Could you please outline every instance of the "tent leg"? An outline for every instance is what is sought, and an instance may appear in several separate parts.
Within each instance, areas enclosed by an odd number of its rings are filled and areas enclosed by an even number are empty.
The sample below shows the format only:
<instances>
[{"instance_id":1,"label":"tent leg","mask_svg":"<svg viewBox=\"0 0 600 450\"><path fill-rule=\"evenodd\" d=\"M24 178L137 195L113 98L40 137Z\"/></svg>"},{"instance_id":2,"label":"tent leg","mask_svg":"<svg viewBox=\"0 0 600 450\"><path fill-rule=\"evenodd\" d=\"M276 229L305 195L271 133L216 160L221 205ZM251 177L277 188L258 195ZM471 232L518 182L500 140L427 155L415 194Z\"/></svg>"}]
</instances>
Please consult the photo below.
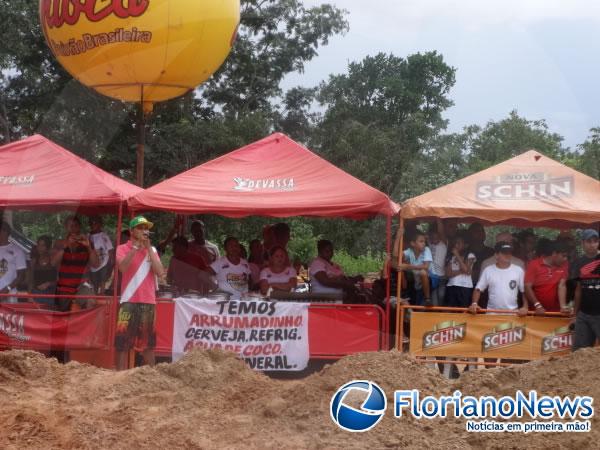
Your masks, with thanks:
<instances>
[{"instance_id":1,"label":"tent leg","mask_svg":"<svg viewBox=\"0 0 600 450\"><path fill-rule=\"evenodd\" d=\"M386 351L390 349L390 320L391 316L390 311L391 311L390 304L390 290L391 282L390 278L391 274L391 264L385 264L386 292L385 320L384 327L384 340L383 344ZM386 216L386 254L391 258L391 216Z\"/></svg>"},{"instance_id":2,"label":"tent leg","mask_svg":"<svg viewBox=\"0 0 600 450\"><path fill-rule=\"evenodd\" d=\"M144 183L144 163L145 141L145 129L146 125L145 121L144 104L144 87L142 84L141 89L141 95L139 105L137 125L137 148L136 155L137 153L136 170L136 182L138 186L143 187Z\"/></svg>"},{"instance_id":3,"label":"tent leg","mask_svg":"<svg viewBox=\"0 0 600 450\"><path fill-rule=\"evenodd\" d=\"M113 292L110 307L109 322L109 344L111 361L116 365L116 354L115 343L116 323L119 305L118 298L118 276L119 278L118 266L115 259L113 271ZM117 231L115 247L115 252L121 242L123 207L122 202L119 206L117 224Z\"/></svg>"},{"instance_id":4,"label":"tent leg","mask_svg":"<svg viewBox=\"0 0 600 450\"><path fill-rule=\"evenodd\" d=\"M403 273L402 271L398 271L397 287L396 294L397 301L396 310L396 349L403 352L403 347L402 342L404 330L403 322L404 316L404 311L401 305L401 289ZM402 254L404 234L404 220L402 216L400 216L400 220L398 232L399 236L397 247L396 249L398 257L397 262L399 266L402 262Z\"/></svg>"}]
</instances>

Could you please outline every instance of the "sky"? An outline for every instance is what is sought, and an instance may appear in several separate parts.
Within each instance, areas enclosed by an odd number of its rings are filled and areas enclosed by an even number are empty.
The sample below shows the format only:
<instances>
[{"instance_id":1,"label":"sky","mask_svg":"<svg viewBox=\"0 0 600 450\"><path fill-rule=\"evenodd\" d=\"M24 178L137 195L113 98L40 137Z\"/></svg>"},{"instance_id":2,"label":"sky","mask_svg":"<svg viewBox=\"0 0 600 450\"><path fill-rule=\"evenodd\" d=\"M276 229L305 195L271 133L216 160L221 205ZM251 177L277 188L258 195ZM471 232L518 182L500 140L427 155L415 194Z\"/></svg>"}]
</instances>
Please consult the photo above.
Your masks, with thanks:
<instances>
[{"instance_id":1,"label":"sky","mask_svg":"<svg viewBox=\"0 0 600 450\"><path fill-rule=\"evenodd\" d=\"M455 104L444 115L449 121L448 132L459 132L466 125L477 124L483 126L488 122L502 120L514 109L528 120L545 119L551 132L556 132L565 138L564 144L573 149L588 137L590 128L600 126L598 107L600 103L600 2L578 0L327 0L348 12L349 31L345 35L332 38L327 46L319 48L319 56L306 64L304 74L290 74L284 81L283 87L316 85L331 74L345 73L349 62L362 60L365 56L383 52L405 57L414 53L435 50L442 54L446 63L456 68L456 83L449 95ZM303 0L306 7L322 4L324 0Z\"/></svg>"}]
</instances>

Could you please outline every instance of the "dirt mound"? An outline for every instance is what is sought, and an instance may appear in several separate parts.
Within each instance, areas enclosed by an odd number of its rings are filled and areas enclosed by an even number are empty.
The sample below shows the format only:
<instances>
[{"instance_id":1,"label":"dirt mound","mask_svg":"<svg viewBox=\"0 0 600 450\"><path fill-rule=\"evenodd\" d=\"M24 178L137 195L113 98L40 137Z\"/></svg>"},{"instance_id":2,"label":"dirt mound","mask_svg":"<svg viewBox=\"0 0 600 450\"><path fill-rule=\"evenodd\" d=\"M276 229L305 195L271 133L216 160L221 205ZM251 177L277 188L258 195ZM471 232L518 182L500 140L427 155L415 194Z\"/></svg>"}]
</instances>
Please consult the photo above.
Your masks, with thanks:
<instances>
[{"instance_id":1,"label":"dirt mound","mask_svg":"<svg viewBox=\"0 0 600 450\"><path fill-rule=\"evenodd\" d=\"M534 389L545 395L583 395L600 396L600 350L590 349L578 352L565 358L538 362L505 368L475 371L454 382L445 379L436 371L416 362L409 356L395 352L367 353L347 357L302 380L286 381L273 379L249 369L231 354L215 351L194 351L176 363L140 368L118 373L76 363L62 365L35 352L0 352L0 428L0 448L242 448L413 448L511 448L524 447L569 448L595 448L600 435L594 418L591 433L522 434L466 433L464 420L452 419L418 420L408 416L396 420L391 411L392 394L395 389L420 389L423 394L449 395L458 388L466 395L514 395L516 390L528 391ZM329 418L329 401L338 387L353 379L366 379L376 381L388 395L388 413L373 431L357 435L339 430Z\"/></svg>"}]
</instances>

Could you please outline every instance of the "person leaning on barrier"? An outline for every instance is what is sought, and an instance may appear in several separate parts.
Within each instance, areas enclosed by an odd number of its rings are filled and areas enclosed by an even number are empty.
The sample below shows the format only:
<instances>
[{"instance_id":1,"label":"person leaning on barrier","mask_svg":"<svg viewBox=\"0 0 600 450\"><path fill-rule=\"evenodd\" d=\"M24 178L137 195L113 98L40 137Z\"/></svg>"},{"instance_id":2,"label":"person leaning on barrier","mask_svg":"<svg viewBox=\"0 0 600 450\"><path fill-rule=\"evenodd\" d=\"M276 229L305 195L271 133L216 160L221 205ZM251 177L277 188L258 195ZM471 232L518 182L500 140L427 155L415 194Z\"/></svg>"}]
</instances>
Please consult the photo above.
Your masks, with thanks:
<instances>
[{"instance_id":1,"label":"person leaning on barrier","mask_svg":"<svg viewBox=\"0 0 600 450\"><path fill-rule=\"evenodd\" d=\"M289 265L289 257L286 250L281 246L277 245L271 248L270 253L269 266L263 269L260 273L260 290L263 295L267 294L270 288L277 290L290 292L297 284L297 273L295 269Z\"/></svg>"},{"instance_id":2,"label":"person leaning on barrier","mask_svg":"<svg viewBox=\"0 0 600 450\"><path fill-rule=\"evenodd\" d=\"M600 337L600 267L599 234L595 229L585 229L582 234L582 247L585 254L576 260L573 266L573 272L576 282L574 309L575 316L573 342L573 351L585 347L592 347Z\"/></svg>"},{"instance_id":3,"label":"person leaning on barrier","mask_svg":"<svg viewBox=\"0 0 600 450\"><path fill-rule=\"evenodd\" d=\"M117 370L127 369L128 352L133 348L141 349L146 364L153 365L155 361L154 349L156 342L155 314L157 279L164 275L164 270L156 249L152 246L149 235L149 229L154 225L142 216L137 216L130 221L129 226L131 237L130 241L117 247L116 254L116 261L118 269L122 276L120 305L115 334L115 346L117 354Z\"/></svg>"},{"instance_id":4,"label":"person leaning on barrier","mask_svg":"<svg viewBox=\"0 0 600 450\"><path fill-rule=\"evenodd\" d=\"M317 244L318 255L311 263L309 269L311 280L311 292L317 294L338 294L342 296L349 302L353 302L356 298L358 294L356 283L363 280L362 276L349 277L345 275L343 269L331 260L335 250L332 242L328 240L319 240Z\"/></svg>"},{"instance_id":5,"label":"person leaning on barrier","mask_svg":"<svg viewBox=\"0 0 600 450\"><path fill-rule=\"evenodd\" d=\"M524 261L515 255L515 240L511 233L505 232L501 232L496 235L495 240L495 244L498 244L500 242L506 242L510 243L513 247L513 252L511 256L511 264L518 266L525 271L525 265ZM481 263L480 267L481 273L486 268L496 264L496 257L495 252L493 255L487 258Z\"/></svg>"},{"instance_id":6,"label":"person leaning on barrier","mask_svg":"<svg viewBox=\"0 0 600 450\"><path fill-rule=\"evenodd\" d=\"M451 241L451 252L452 256L448 261L446 268L446 274L448 278L445 299L445 305L451 307L460 307L465 308L469 307L472 298L473 284L471 274L472 268L476 261L476 257L473 253L469 252L466 246L466 240L462 233L458 233Z\"/></svg>"},{"instance_id":7,"label":"person leaning on barrier","mask_svg":"<svg viewBox=\"0 0 600 450\"><path fill-rule=\"evenodd\" d=\"M11 231L11 227L8 223L3 221L0 226L0 294L17 294L17 286L21 284L25 280L27 264L25 254L22 249L9 242L9 238ZM17 303L17 297L0 297L0 302Z\"/></svg>"},{"instance_id":8,"label":"person leaning on barrier","mask_svg":"<svg viewBox=\"0 0 600 450\"><path fill-rule=\"evenodd\" d=\"M251 290L258 290L260 283L260 273L262 269L268 266L268 260L269 259L265 260L264 255L264 250L262 242L258 239L253 239L249 244L249 255L248 262L251 273Z\"/></svg>"},{"instance_id":9,"label":"person leaning on barrier","mask_svg":"<svg viewBox=\"0 0 600 450\"><path fill-rule=\"evenodd\" d=\"M448 251L448 246L449 242L446 237L443 223L441 219L437 219L435 223L431 225L429 233L429 246L432 256L432 262L429 268L429 274L431 281L431 301L434 306L443 306L445 303L445 297L446 287L448 280L446 272L446 263Z\"/></svg>"},{"instance_id":10,"label":"person leaning on barrier","mask_svg":"<svg viewBox=\"0 0 600 450\"><path fill-rule=\"evenodd\" d=\"M542 315L546 312L561 312L567 314L572 311L567 306L567 290L566 283L569 272L567 260L568 250L566 244L559 241L550 241L542 250L541 256L529 262L525 276L525 295L527 300L537 315Z\"/></svg>"},{"instance_id":11,"label":"person leaning on barrier","mask_svg":"<svg viewBox=\"0 0 600 450\"><path fill-rule=\"evenodd\" d=\"M33 294L43 295L47 293L48 297L44 298L39 297L34 299L35 303L44 305L51 309L55 306L54 294L56 286L57 276L57 270L51 263L50 251L52 247L52 240L50 236L40 236L37 241L35 248L31 251L31 259L29 271L28 284L29 291Z\"/></svg>"},{"instance_id":12,"label":"person leaning on barrier","mask_svg":"<svg viewBox=\"0 0 600 450\"><path fill-rule=\"evenodd\" d=\"M214 289L215 285L212 279L212 272L202 257L197 254L189 252L189 244L186 238L182 237L178 237L172 240L173 257L171 259L167 273L167 281L181 292L193 290L205 296L210 290Z\"/></svg>"},{"instance_id":13,"label":"person leaning on barrier","mask_svg":"<svg viewBox=\"0 0 600 450\"><path fill-rule=\"evenodd\" d=\"M403 253L403 262L398 265L398 269L406 271L412 271L414 277L415 299L411 299L411 303L421 306L433 306L431 298L431 287L429 273L429 267L433 260L431 252L429 248L426 244L426 237L424 233L417 230L408 236L409 247Z\"/></svg>"},{"instance_id":14,"label":"person leaning on barrier","mask_svg":"<svg viewBox=\"0 0 600 450\"><path fill-rule=\"evenodd\" d=\"M193 220L190 231L194 239L189 242L189 250L191 253L195 253L201 256L205 261L207 265L210 265L220 257L220 253L218 247L213 243L205 239L206 233L206 228L204 222L200 220Z\"/></svg>"},{"instance_id":15,"label":"person leaning on barrier","mask_svg":"<svg viewBox=\"0 0 600 450\"><path fill-rule=\"evenodd\" d=\"M512 249L512 244L507 242L501 242L496 245L494 249L496 256L496 264L488 267L482 272L473 292L472 303L469 308L469 312L475 314L480 308L478 303L482 292L487 289L489 294L488 309L492 309L512 311L516 311L519 316L523 316L527 315L527 304L525 301L522 307L518 308L518 296L519 292L523 293L524 289L524 273L521 268L511 263Z\"/></svg>"},{"instance_id":16,"label":"person leaning on barrier","mask_svg":"<svg viewBox=\"0 0 600 450\"><path fill-rule=\"evenodd\" d=\"M248 263L241 255L241 247L237 238L230 236L224 240L225 256L219 258L210 265L217 282L219 291L231 294L231 299L235 300L239 300L249 292L250 277L251 271Z\"/></svg>"}]
</instances>

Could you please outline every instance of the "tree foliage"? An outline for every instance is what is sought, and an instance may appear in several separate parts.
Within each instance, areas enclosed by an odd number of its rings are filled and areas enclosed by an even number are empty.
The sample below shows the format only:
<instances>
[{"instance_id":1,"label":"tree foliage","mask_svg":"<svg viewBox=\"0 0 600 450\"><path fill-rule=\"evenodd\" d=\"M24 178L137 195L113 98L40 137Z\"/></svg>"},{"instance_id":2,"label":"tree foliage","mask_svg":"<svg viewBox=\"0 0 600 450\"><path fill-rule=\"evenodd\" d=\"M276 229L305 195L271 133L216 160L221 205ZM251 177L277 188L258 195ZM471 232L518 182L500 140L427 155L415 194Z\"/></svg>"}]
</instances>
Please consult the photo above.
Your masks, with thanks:
<instances>
[{"instance_id":1,"label":"tree foliage","mask_svg":"<svg viewBox=\"0 0 600 450\"><path fill-rule=\"evenodd\" d=\"M381 53L358 62L350 63L347 74L332 75L327 82L321 84L318 96L319 101L326 109L319 125L315 144L319 150L333 162L388 194L392 194L406 167L406 163L419 153L424 143L445 128L446 124L441 115L452 103L448 94L455 81L455 69L445 63L442 56L433 51L425 54L415 54L404 58Z\"/></svg>"},{"instance_id":2,"label":"tree foliage","mask_svg":"<svg viewBox=\"0 0 600 450\"><path fill-rule=\"evenodd\" d=\"M299 0L241 0L241 21L233 51L215 75L195 91L179 98L158 104L147 119L145 177L147 186L258 139L276 130L286 133L351 174L401 201L451 182L533 148L600 179L600 128L591 128L589 138L573 151L563 145L563 138L550 130L544 119L530 120L513 111L502 120L468 126L459 133L447 133L444 113L453 105L450 95L457 72L435 51L404 56L380 53L349 64L346 72L331 75L317 86L297 86L283 93L281 85L286 75L302 69L332 37L347 31L346 12L328 3L308 8ZM0 140L7 142L38 132L107 170L130 181L134 180L137 113L135 106L106 98L74 81L55 60L45 42L39 26L37 1L0 0ZM355 255L372 251L375 256L384 250L385 220L360 222L348 220L290 219L296 238L294 252L304 258L312 257L317 237L333 239L337 248ZM260 236L262 227L273 219L250 218L235 222L216 216L205 218L211 239L219 241L231 233L246 241ZM156 214L157 228L170 228L170 218Z\"/></svg>"},{"instance_id":3,"label":"tree foliage","mask_svg":"<svg viewBox=\"0 0 600 450\"><path fill-rule=\"evenodd\" d=\"M563 138L556 133L550 132L545 120L528 120L518 115L517 111L513 110L506 119L495 122L488 122L484 128L476 126L467 127L464 133L468 136L467 143L467 150L470 172L476 172L495 164L518 155L529 149L535 149L554 159L561 160L566 156L567 149L562 146Z\"/></svg>"},{"instance_id":4,"label":"tree foliage","mask_svg":"<svg viewBox=\"0 0 600 450\"><path fill-rule=\"evenodd\" d=\"M600 179L600 127L595 127L590 130L590 135L586 141L578 146L580 153L578 158L575 159L575 163L581 171L594 178Z\"/></svg>"}]
</instances>

